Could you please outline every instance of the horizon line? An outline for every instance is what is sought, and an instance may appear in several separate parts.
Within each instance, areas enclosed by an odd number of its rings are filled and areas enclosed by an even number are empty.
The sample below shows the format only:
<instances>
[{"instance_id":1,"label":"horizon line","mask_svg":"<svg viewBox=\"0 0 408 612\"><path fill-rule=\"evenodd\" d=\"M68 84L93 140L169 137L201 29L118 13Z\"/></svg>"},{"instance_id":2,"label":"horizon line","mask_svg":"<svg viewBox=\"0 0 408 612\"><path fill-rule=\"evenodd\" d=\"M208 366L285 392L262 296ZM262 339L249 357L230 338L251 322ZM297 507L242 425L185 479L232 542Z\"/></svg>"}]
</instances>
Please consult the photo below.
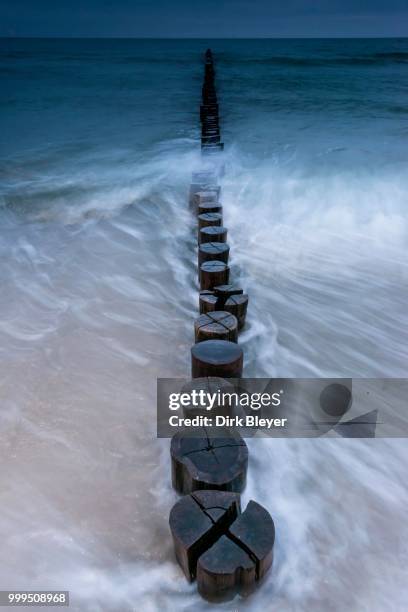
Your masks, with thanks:
<instances>
[{"instance_id":1,"label":"horizon line","mask_svg":"<svg viewBox=\"0 0 408 612\"><path fill-rule=\"evenodd\" d=\"M303 39L316 40L321 40L346 39L350 40L367 39L408 39L408 34L404 36L379 35L375 36L362 35L358 36L339 35L327 36L299 35L283 36L219 36L215 37L195 36L47 36L26 36L20 35L4 36L0 35L0 40L26 39L33 40L49 39L50 40L299 40Z\"/></svg>"}]
</instances>

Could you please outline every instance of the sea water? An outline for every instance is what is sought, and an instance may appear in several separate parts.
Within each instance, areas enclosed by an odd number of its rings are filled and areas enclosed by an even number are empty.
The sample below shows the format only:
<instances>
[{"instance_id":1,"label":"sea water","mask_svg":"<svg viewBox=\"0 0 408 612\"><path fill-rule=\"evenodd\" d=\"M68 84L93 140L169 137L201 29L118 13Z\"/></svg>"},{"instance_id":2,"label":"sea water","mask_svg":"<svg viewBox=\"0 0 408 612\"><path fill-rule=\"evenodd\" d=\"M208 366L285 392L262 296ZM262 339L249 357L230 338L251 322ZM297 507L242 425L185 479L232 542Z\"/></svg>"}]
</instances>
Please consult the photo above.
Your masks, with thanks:
<instances>
[{"instance_id":1,"label":"sea water","mask_svg":"<svg viewBox=\"0 0 408 612\"><path fill-rule=\"evenodd\" d=\"M405 377L408 354L407 296L408 106L408 40L0 40L0 234L1 440L0 589L70 589L72 611L203 611L215 608L200 599L175 562L168 524L169 510L178 497L171 489L168 440L156 440L155 403L156 377L188 376L197 298L194 221L186 205L191 172L200 168L199 115L203 52L210 43L215 54L225 162L222 196L231 247L232 275L250 294L248 324L241 336L248 376L355 377ZM218 606L223 610L403 612L407 605L407 448L405 440L347 440L332 435L314 440L249 439L250 465L243 505L252 497L271 511L277 530L274 569L254 596Z\"/></svg>"}]
</instances>

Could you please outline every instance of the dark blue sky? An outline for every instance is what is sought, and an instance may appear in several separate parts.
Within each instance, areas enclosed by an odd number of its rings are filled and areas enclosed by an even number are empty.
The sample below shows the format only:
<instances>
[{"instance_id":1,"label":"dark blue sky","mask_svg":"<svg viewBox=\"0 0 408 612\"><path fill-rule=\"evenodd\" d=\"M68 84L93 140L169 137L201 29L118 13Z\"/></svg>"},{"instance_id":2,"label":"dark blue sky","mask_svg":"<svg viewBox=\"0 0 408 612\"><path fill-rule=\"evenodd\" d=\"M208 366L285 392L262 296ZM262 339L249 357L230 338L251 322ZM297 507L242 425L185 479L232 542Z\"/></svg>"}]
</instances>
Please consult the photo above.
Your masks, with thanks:
<instances>
[{"instance_id":1,"label":"dark blue sky","mask_svg":"<svg viewBox=\"0 0 408 612\"><path fill-rule=\"evenodd\" d=\"M0 0L0 36L59 36L156 37L262 37L309 36L318 37L345 36L408 36L408 0L202 0Z\"/></svg>"}]
</instances>

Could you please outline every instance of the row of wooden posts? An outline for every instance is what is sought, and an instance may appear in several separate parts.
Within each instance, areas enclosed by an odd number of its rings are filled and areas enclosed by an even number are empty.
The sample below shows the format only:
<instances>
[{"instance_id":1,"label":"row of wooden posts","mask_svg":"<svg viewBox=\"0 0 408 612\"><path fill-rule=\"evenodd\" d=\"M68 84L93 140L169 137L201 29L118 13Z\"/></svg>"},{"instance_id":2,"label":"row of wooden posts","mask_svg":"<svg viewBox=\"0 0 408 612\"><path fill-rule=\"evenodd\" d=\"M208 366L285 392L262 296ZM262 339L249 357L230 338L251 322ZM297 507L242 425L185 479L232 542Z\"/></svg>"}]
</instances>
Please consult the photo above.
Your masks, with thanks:
<instances>
[{"instance_id":1,"label":"row of wooden posts","mask_svg":"<svg viewBox=\"0 0 408 612\"><path fill-rule=\"evenodd\" d=\"M171 440L172 482L175 489L184 496L173 506L170 515L170 527L174 542L176 557L188 580L197 579L198 592L208 600L215 602L229 600L238 594L246 596L257 587L272 564L275 533L274 523L268 511L255 501L250 501L245 510L241 513L240 493L245 488L248 463L248 448L241 435L226 428L213 434L203 428L198 433L196 428L193 435L186 431L176 434ZM189 200L198 221L198 262L200 293L199 300L200 315L194 323L195 343L191 350L192 368L192 380L183 388L183 392L197 390L230 392L235 390L233 379L239 379L242 375L244 358L242 347L238 344L238 332L244 327L249 296L240 288L230 283L228 232L224 226L218 179L220 174L219 155L224 148L221 140L219 120L219 108L215 84L215 70L212 52L208 49L205 54L205 69L200 110L202 152L206 165L202 171L194 173L190 187Z\"/></svg>"}]
</instances>

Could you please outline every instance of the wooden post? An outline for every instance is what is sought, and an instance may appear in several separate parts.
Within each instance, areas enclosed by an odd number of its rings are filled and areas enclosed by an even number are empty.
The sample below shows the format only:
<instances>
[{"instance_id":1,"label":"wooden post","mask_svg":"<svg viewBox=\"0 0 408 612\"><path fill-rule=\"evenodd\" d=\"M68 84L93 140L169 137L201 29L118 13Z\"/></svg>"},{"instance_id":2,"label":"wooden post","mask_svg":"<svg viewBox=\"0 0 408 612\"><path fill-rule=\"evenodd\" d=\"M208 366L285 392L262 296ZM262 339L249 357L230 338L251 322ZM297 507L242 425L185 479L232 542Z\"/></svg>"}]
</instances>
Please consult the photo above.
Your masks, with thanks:
<instances>
[{"instance_id":1,"label":"wooden post","mask_svg":"<svg viewBox=\"0 0 408 612\"><path fill-rule=\"evenodd\" d=\"M206 134L202 136L201 140L202 144L216 144L220 143L221 139L220 135L208 135Z\"/></svg>"},{"instance_id":2,"label":"wooden post","mask_svg":"<svg viewBox=\"0 0 408 612\"><path fill-rule=\"evenodd\" d=\"M205 137L216 136L220 136L220 131L219 127L212 127L202 126L201 134L202 138Z\"/></svg>"},{"instance_id":3,"label":"wooden post","mask_svg":"<svg viewBox=\"0 0 408 612\"><path fill-rule=\"evenodd\" d=\"M209 213L215 212L218 213L222 213L222 204L219 202L202 202L204 203L198 205L198 214Z\"/></svg>"},{"instance_id":4,"label":"wooden post","mask_svg":"<svg viewBox=\"0 0 408 612\"><path fill-rule=\"evenodd\" d=\"M196 192L194 195L193 200L197 208L203 203L209 202L211 203L218 202L219 197L220 193L220 189L214 189L208 189Z\"/></svg>"},{"instance_id":5,"label":"wooden post","mask_svg":"<svg viewBox=\"0 0 408 612\"><path fill-rule=\"evenodd\" d=\"M222 284L228 284L229 276L229 267L224 262L217 260L204 262L200 267L200 289L204 290L209 289L213 289L213 287Z\"/></svg>"},{"instance_id":6,"label":"wooden post","mask_svg":"<svg viewBox=\"0 0 408 612\"><path fill-rule=\"evenodd\" d=\"M218 153L224 149L224 143L218 143L216 144L203 144L201 145L202 153L210 154L214 154Z\"/></svg>"},{"instance_id":7,"label":"wooden post","mask_svg":"<svg viewBox=\"0 0 408 612\"><path fill-rule=\"evenodd\" d=\"M219 376L225 378L239 378L242 376L243 364L243 352L241 347L237 343L220 340L209 340L197 343L191 348L192 360L192 378L207 376Z\"/></svg>"},{"instance_id":8,"label":"wooden post","mask_svg":"<svg viewBox=\"0 0 408 612\"><path fill-rule=\"evenodd\" d=\"M233 342L238 342L238 322L235 316L225 311L215 311L210 313L201 315L195 321L195 343L213 339L225 340Z\"/></svg>"},{"instance_id":9,"label":"wooden post","mask_svg":"<svg viewBox=\"0 0 408 612\"><path fill-rule=\"evenodd\" d=\"M194 199L196 194L200 192L207 191L216 191L218 194L218 199L220 195L220 187L214 183L204 183L197 182L190 185L189 196L189 201L190 205L194 205Z\"/></svg>"},{"instance_id":10,"label":"wooden post","mask_svg":"<svg viewBox=\"0 0 408 612\"><path fill-rule=\"evenodd\" d=\"M205 132L201 135L203 136L207 136L209 131L212 130L219 131L219 128L218 121L207 121L203 123L203 127L202 132ZM213 134L216 135L218 134Z\"/></svg>"},{"instance_id":11,"label":"wooden post","mask_svg":"<svg viewBox=\"0 0 408 612\"><path fill-rule=\"evenodd\" d=\"M200 107L200 117L201 121L207 114L213 114L217 116L218 116L219 112L219 109L218 104L202 104Z\"/></svg>"},{"instance_id":12,"label":"wooden post","mask_svg":"<svg viewBox=\"0 0 408 612\"><path fill-rule=\"evenodd\" d=\"M229 601L238 593L244 596L248 595L263 578L272 565L275 539L275 527L271 516L263 506L251 500L242 514L239 494L229 491L207 490L198 490L182 498L173 506L169 520L177 560L190 582L196 577L199 592L206 600L213 602Z\"/></svg>"},{"instance_id":13,"label":"wooden post","mask_svg":"<svg viewBox=\"0 0 408 612\"><path fill-rule=\"evenodd\" d=\"M236 545L237 544L224 534L212 547L200 556L197 565L197 586L199 594L208 601L214 603L219 603L232 600L237 594L245 596L251 592L256 582L256 562L247 551Z\"/></svg>"},{"instance_id":14,"label":"wooden post","mask_svg":"<svg viewBox=\"0 0 408 612\"><path fill-rule=\"evenodd\" d=\"M248 294L240 294L232 295L224 301L220 302L219 301L213 290L205 290L200 292L199 301L200 314L212 312L220 308L235 315L238 321L238 329L240 330L244 327L248 303Z\"/></svg>"},{"instance_id":15,"label":"wooden post","mask_svg":"<svg viewBox=\"0 0 408 612\"><path fill-rule=\"evenodd\" d=\"M243 295L243 289L233 285L229 284L229 285L218 286L214 288L214 294L217 296L218 300L226 300L230 297L234 295Z\"/></svg>"},{"instance_id":16,"label":"wooden post","mask_svg":"<svg viewBox=\"0 0 408 612\"><path fill-rule=\"evenodd\" d=\"M240 492L245 488L248 462L248 449L240 435L227 429L221 429L217 437L209 438L205 429L201 428L202 437L198 437L201 431L195 430L194 435L185 435L178 433L173 436L171 443L172 481L173 487L180 493L184 495L200 489L208 489Z\"/></svg>"},{"instance_id":17,"label":"wooden post","mask_svg":"<svg viewBox=\"0 0 408 612\"><path fill-rule=\"evenodd\" d=\"M219 213L203 213L198 216L198 226L199 230L205 227L217 226L221 226L222 222L222 215Z\"/></svg>"},{"instance_id":18,"label":"wooden post","mask_svg":"<svg viewBox=\"0 0 408 612\"><path fill-rule=\"evenodd\" d=\"M170 513L169 524L173 539L176 558L184 572L187 580L191 581L195 579L198 559L219 538L219 534L224 532L240 514L240 496L236 493L224 491L212 491L200 490L192 494L182 497L173 507ZM218 512L213 510L218 508Z\"/></svg>"},{"instance_id":19,"label":"wooden post","mask_svg":"<svg viewBox=\"0 0 408 612\"><path fill-rule=\"evenodd\" d=\"M223 308L226 302L230 297L238 295L243 295L243 290L240 288L233 285L225 285L221 286L214 287L214 294L217 299L216 305L217 309Z\"/></svg>"},{"instance_id":20,"label":"wooden post","mask_svg":"<svg viewBox=\"0 0 408 612\"><path fill-rule=\"evenodd\" d=\"M212 261L216 260L224 262L226 264L228 263L229 253L230 248L228 244L223 242L206 242L199 245L198 252L198 262L200 267L204 262Z\"/></svg>"},{"instance_id":21,"label":"wooden post","mask_svg":"<svg viewBox=\"0 0 408 612\"><path fill-rule=\"evenodd\" d=\"M205 227L199 230L199 241L201 244L209 242L226 242L227 238L227 228L223 226L208 226L210 227Z\"/></svg>"},{"instance_id":22,"label":"wooden post","mask_svg":"<svg viewBox=\"0 0 408 612\"><path fill-rule=\"evenodd\" d=\"M231 600L238 593L245 596L251 593L272 565L275 536L275 528L272 518L267 510L259 504L251 500L245 511L236 518L225 534L218 539L216 543L198 558L197 567L197 584L199 593L206 599L213 602L218 602Z\"/></svg>"},{"instance_id":23,"label":"wooden post","mask_svg":"<svg viewBox=\"0 0 408 612\"><path fill-rule=\"evenodd\" d=\"M201 127L202 135L205 130L216 130L220 133L220 128L219 121L218 117L212 116L207 116L202 119L201 123ZM211 124L215 124L216 125L211 125Z\"/></svg>"}]
</instances>

